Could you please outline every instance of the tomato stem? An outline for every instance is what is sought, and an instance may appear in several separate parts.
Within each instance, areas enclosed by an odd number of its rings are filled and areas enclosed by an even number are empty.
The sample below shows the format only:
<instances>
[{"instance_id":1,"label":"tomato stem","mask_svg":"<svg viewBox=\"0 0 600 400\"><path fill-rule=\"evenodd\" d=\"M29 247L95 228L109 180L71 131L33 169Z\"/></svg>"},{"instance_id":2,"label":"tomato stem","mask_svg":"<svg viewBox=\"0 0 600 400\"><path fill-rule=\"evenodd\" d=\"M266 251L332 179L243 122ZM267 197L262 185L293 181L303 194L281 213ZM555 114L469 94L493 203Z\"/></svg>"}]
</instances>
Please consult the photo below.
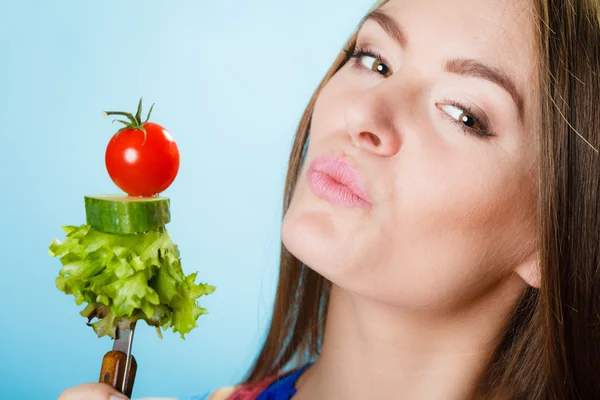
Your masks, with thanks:
<instances>
[{"instance_id":1,"label":"tomato stem","mask_svg":"<svg viewBox=\"0 0 600 400\"><path fill-rule=\"evenodd\" d=\"M143 125L149 120L154 104L150 108L146 120L142 122L141 120L142 104L142 98L140 98L135 116L131 113L119 111L105 111L104 114L105 116L112 115L119 115L124 116L128 118L130 122L125 121L117 119L113 120L113 124L116 121L124 124L125 126L118 130L115 136L117 137L123 130L128 129L137 129L141 130L144 134L144 140L142 145L145 144L147 133Z\"/></svg>"},{"instance_id":2,"label":"tomato stem","mask_svg":"<svg viewBox=\"0 0 600 400\"><path fill-rule=\"evenodd\" d=\"M120 115L125 116L131 121L131 125L139 125L137 121L131 113L122 112L114 111L106 111L104 112L105 116L112 115Z\"/></svg>"},{"instance_id":3,"label":"tomato stem","mask_svg":"<svg viewBox=\"0 0 600 400\"><path fill-rule=\"evenodd\" d=\"M138 123L140 123L141 119L142 103L142 98L140 98L140 100L138 104L137 112L136 113L135 118Z\"/></svg>"},{"instance_id":4,"label":"tomato stem","mask_svg":"<svg viewBox=\"0 0 600 400\"><path fill-rule=\"evenodd\" d=\"M153 109L154 105L153 103L149 110L146 120L145 119L144 124L146 121L147 123L149 119Z\"/></svg>"}]
</instances>

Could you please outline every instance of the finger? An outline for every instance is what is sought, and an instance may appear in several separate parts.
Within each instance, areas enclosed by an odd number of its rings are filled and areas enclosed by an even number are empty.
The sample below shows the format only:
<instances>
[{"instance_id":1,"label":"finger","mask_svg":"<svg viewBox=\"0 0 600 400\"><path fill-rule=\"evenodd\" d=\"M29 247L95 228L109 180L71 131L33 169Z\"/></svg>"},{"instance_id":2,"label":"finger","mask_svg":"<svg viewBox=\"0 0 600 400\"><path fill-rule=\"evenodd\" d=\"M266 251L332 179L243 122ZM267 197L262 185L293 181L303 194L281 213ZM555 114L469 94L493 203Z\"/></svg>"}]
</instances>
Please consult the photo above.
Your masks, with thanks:
<instances>
[{"instance_id":1,"label":"finger","mask_svg":"<svg viewBox=\"0 0 600 400\"><path fill-rule=\"evenodd\" d=\"M58 400L128 400L128 397L127 397L108 384L102 383L87 383L65 390L58 398Z\"/></svg>"}]
</instances>

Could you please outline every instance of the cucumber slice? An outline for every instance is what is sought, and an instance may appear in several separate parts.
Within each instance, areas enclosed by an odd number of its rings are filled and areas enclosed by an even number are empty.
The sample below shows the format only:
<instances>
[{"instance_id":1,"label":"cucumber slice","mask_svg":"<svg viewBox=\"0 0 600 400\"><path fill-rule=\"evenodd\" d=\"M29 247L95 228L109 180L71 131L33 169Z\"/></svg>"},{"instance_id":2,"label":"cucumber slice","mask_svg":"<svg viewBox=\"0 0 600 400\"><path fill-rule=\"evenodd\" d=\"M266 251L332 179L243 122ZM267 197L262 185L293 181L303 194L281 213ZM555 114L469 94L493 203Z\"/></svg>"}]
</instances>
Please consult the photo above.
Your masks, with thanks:
<instances>
[{"instance_id":1,"label":"cucumber slice","mask_svg":"<svg viewBox=\"0 0 600 400\"><path fill-rule=\"evenodd\" d=\"M131 197L124 195L103 195L99 196L85 196L85 203L87 224L96 230L107 233L125 234L142 233L155 229L160 228L170 222L170 205L169 198L163 197Z\"/></svg>"}]
</instances>

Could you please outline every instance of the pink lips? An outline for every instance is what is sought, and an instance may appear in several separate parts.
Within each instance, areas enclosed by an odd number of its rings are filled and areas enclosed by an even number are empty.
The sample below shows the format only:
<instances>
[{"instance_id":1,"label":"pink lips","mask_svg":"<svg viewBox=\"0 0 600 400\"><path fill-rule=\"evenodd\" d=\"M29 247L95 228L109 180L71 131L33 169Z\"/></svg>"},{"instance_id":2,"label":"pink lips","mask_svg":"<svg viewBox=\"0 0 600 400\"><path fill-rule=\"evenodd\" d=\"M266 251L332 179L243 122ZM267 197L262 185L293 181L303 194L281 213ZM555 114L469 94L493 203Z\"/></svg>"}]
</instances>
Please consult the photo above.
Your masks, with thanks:
<instances>
[{"instance_id":1,"label":"pink lips","mask_svg":"<svg viewBox=\"0 0 600 400\"><path fill-rule=\"evenodd\" d=\"M328 155L316 158L311 164L306 177L308 185L315 195L336 205L355 207L364 207L371 204L364 185L358 173L347 161L335 156Z\"/></svg>"}]
</instances>

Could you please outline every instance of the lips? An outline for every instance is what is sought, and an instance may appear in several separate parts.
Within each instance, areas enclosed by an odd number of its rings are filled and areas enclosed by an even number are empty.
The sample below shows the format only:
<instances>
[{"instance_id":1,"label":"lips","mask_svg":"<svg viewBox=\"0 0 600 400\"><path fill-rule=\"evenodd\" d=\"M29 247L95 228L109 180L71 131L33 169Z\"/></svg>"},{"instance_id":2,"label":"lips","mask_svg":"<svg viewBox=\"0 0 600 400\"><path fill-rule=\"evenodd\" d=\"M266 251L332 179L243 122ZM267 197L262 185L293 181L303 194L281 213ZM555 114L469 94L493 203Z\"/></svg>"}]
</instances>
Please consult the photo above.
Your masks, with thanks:
<instances>
[{"instance_id":1,"label":"lips","mask_svg":"<svg viewBox=\"0 0 600 400\"><path fill-rule=\"evenodd\" d=\"M317 196L337 205L356 207L364 207L370 205L370 200L365 186L358 172L345 160L339 157L332 155L325 155L317 158L312 162L307 173L307 182L309 187Z\"/></svg>"}]
</instances>

